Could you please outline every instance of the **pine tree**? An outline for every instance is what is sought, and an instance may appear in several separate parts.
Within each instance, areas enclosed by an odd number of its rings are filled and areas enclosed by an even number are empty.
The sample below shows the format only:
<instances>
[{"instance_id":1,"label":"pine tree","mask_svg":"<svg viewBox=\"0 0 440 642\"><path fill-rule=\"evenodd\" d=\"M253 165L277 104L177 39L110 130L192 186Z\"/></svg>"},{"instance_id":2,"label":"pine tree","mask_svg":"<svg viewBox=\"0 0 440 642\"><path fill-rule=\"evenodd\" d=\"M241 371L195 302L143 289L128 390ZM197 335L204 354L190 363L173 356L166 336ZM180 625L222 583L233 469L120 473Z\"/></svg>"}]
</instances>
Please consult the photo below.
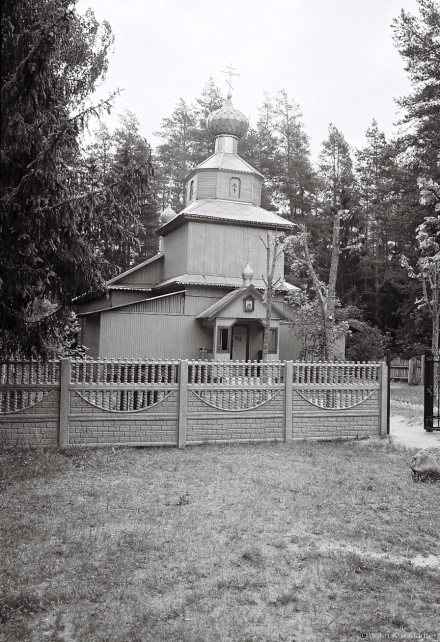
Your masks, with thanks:
<instances>
[{"instance_id":1,"label":"pine tree","mask_svg":"<svg viewBox=\"0 0 440 642\"><path fill-rule=\"evenodd\" d=\"M334 125L330 123L328 131L328 137L322 144L322 148L318 160L316 199L313 215L308 218L307 226L311 236L311 245L316 255L316 269L321 279L328 281L332 250L332 246L329 241L334 234L335 218L341 210L347 212L339 217L339 240L341 247L337 286L338 295L343 299L346 293L351 288L351 270L353 259L352 249L357 240L357 193L350 148L343 135Z\"/></svg>"},{"instance_id":2,"label":"pine tree","mask_svg":"<svg viewBox=\"0 0 440 642\"><path fill-rule=\"evenodd\" d=\"M394 37L395 44L406 64L405 68L413 86L413 93L396 101L405 111L402 123L411 125L411 129L404 136L407 146L412 149L419 161L421 173L427 178L438 181L440 174L440 167L438 163L440 151L440 5L434 0L417 0L420 14L419 18L402 9L399 17L393 21Z\"/></svg>"},{"instance_id":3,"label":"pine tree","mask_svg":"<svg viewBox=\"0 0 440 642\"><path fill-rule=\"evenodd\" d=\"M92 143L89 143L84 161L86 170L94 183L101 182L107 184L110 179L111 170L114 154L114 141L106 123L100 122L97 130L93 134L94 139Z\"/></svg>"},{"instance_id":4,"label":"pine tree","mask_svg":"<svg viewBox=\"0 0 440 642\"><path fill-rule=\"evenodd\" d=\"M392 277L394 267L393 258L396 254L396 243L394 238L396 206L393 181L395 174L395 160L392 147L387 142L383 133L379 129L377 123L374 119L371 126L366 130L366 145L356 152L356 173L359 191L359 269L363 280L359 280L358 289L369 318L380 324L381 310L381 289Z\"/></svg>"},{"instance_id":5,"label":"pine tree","mask_svg":"<svg viewBox=\"0 0 440 642\"><path fill-rule=\"evenodd\" d=\"M201 95L196 99L194 107L197 125L194 131L194 161L197 165L215 152L215 137L206 129L206 119L212 112L222 107L225 101L224 97L221 91L215 84L211 77L203 89Z\"/></svg>"},{"instance_id":6,"label":"pine tree","mask_svg":"<svg viewBox=\"0 0 440 642\"><path fill-rule=\"evenodd\" d=\"M302 114L298 104L290 100L285 90L280 90L275 98L274 105L275 133L277 144L277 150L276 175L272 177L275 186L274 197L281 209L290 220L303 220L311 206L308 196L312 189L313 173L310 159L309 140L301 120Z\"/></svg>"},{"instance_id":7,"label":"pine tree","mask_svg":"<svg viewBox=\"0 0 440 642\"><path fill-rule=\"evenodd\" d=\"M139 134L139 123L133 112L127 111L119 117L120 125L115 131L113 136L114 146L114 154L110 169L112 180L124 183L127 201L128 204L132 196L133 185L129 178L136 169L143 168L151 173L151 149L146 140ZM158 211L157 204L151 191L144 191L139 197L139 204L138 221L141 227L132 228L132 233L137 236L139 247L128 245L117 247L109 247L110 253L107 258L117 265L122 269L126 269L131 266L154 255L157 249L157 239L154 232L158 225Z\"/></svg>"},{"instance_id":8,"label":"pine tree","mask_svg":"<svg viewBox=\"0 0 440 642\"><path fill-rule=\"evenodd\" d=\"M262 106L258 109L259 117L255 127L250 127L246 136L239 140L238 147L238 153L241 156L263 175L265 179L262 186L261 205L264 209L275 210L276 208L274 196L275 184L274 180L278 172L278 153L277 149L278 143L276 136L276 126L273 101L267 92L265 92Z\"/></svg>"},{"instance_id":9,"label":"pine tree","mask_svg":"<svg viewBox=\"0 0 440 642\"><path fill-rule=\"evenodd\" d=\"M290 100L285 90L280 90L274 100L265 92L263 104L259 111L259 118L256 125L240 143L238 152L265 176L262 198L262 206L276 211L293 221L297 220L302 221L312 207L312 193L315 188L315 177L310 158L309 142L301 120L302 115L298 104Z\"/></svg>"},{"instance_id":10,"label":"pine tree","mask_svg":"<svg viewBox=\"0 0 440 642\"><path fill-rule=\"evenodd\" d=\"M196 132L198 124L195 107L180 99L171 116L162 120L160 132L154 133L164 141L156 148L154 156L157 173L155 184L159 202L164 206L168 202L175 211L179 212L184 207L184 179L189 170L197 165L197 150Z\"/></svg>"}]
</instances>

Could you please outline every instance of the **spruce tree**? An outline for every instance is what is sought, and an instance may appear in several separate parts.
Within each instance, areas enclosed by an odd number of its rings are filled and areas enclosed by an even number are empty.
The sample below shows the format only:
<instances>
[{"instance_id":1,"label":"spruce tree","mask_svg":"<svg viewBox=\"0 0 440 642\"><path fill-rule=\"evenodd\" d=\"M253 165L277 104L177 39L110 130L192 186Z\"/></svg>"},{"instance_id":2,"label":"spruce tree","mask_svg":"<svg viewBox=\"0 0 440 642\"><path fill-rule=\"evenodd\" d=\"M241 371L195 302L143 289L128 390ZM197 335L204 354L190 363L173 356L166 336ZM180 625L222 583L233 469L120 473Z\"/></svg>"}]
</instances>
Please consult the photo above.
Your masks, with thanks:
<instances>
[{"instance_id":1,"label":"spruce tree","mask_svg":"<svg viewBox=\"0 0 440 642\"><path fill-rule=\"evenodd\" d=\"M139 195L147 191L149 167L133 168L123 184L114 182L107 186L98 184L84 166L81 151L81 134L91 116L111 107L111 99L94 106L89 101L97 83L106 76L108 51L114 41L109 23L99 24L90 10L83 16L78 15L72 0L5 0L2 4L1 135L0 230L0 350L5 355L16 349L28 354L49 354L53 346L53 337L62 330L69 318L73 298L88 292L102 290L106 279L117 270L98 250L106 239L130 245L137 243L133 232L139 224ZM35 317L36 309L50 310L46 316ZM133 189L128 197L124 188L128 179Z\"/></svg>"}]
</instances>

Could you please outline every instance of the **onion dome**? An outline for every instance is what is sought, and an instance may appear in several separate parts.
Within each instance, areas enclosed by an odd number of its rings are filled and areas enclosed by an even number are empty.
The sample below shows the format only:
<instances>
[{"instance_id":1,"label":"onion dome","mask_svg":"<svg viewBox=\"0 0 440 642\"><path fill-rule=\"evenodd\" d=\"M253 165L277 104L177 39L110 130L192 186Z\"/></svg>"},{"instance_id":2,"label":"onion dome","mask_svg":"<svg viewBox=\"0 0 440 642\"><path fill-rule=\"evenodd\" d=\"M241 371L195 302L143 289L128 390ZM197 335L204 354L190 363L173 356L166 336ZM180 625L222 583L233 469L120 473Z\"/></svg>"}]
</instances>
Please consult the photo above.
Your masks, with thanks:
<instances>
[{"instance_id":1,"label":"onion dome","mask_svg":"<svg viewBox=\"0 0 440 642\"><path fill-rule=\"evenodd\" d=\"M229 93L227 99L222 107L216 110L209 115L206 121L206 126L209 132L216 136L223 135L231 135L240 138L245 135L249 127L249 121L247 117L233 106L231 100L231 96Z\"/></svg>"},{"instance_id":2,"label":"onion dome","mask_svg":"<svg viewBox=\"0 0 440 642\"><path fill-rule=\"evenodd\" d=\"M163 225L169 221L177 215L177 214L171 207L169 203L167 206L162 212L159 216L159 221L161 225Z\"/></svg>"},{"instance_id":3,"label":"onion dome","mask_svg":"<svg viewBox=\"0 0 440 642\"><path fill-rule=\"evenodd\" d=\"M254 276L254 272L248 262L247 264L243 270L242 275L243 281L243 285L246 286L250 285L253 277Z\"/></svg>"}]
</instances>

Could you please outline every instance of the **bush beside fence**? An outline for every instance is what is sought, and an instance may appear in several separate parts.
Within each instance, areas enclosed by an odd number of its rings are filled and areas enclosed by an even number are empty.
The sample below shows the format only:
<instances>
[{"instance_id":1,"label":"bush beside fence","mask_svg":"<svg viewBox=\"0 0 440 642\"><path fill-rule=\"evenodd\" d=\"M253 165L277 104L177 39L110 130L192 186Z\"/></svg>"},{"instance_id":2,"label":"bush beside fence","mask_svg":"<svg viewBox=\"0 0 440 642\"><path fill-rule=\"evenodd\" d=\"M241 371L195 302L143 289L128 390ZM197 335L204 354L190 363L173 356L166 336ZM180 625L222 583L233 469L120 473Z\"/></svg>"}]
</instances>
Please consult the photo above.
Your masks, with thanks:
<instances>
[{"instance_id":1,"label":"bush beside fence","mask_svg":"<svg viewBox=\"0 0 440 642\"><path fill-rule=\"evenodd\" d=\"M156 446L176 446L183 448L188 444L266 441L273 440L359 438L386 434L386 365L382 363L282 363L183 361L112 361L63 359L56 363L10 361L0 365L1 401L0 420L2 446L107 446L111 445Z\"/></svg>"}]
</instances>

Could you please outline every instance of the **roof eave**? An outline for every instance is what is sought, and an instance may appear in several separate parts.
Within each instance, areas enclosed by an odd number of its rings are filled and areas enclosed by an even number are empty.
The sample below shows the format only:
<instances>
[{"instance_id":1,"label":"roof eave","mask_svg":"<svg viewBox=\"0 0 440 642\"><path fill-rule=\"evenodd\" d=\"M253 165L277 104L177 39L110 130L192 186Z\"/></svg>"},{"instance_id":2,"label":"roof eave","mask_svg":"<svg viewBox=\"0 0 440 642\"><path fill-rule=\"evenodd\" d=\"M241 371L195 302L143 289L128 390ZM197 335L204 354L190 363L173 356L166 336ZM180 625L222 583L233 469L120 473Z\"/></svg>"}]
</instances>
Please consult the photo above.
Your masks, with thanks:
<instances>
[{"instance_id":1,"label":"roof eave","mask_svg":"<svg viewBox=\"0 0 440 642\"><path fill-rule=\"evenodd\" d=\"M164 256L162 252L160 252L153 257L130 269L123 272L112 279L106 282L107 287L112 285L128 275L136 271L145 266L158 260L163 259Z\"/></svg>"},{"instance_id":2,"label":"roof eave","mask_svg":"<svg viewBox=\"0 0 440 642\"><path fill-rule=\"evenodd\" d=\"M294 224L287 221L288 225L284 223L279 225L274 222L252 221L245 219L227 219L223 217L219 217L212 215L205 214L201 215L193 214L191 212L187 213L183 211L176 217L155 231L158 236L164 236L172 231L181 225L186 221L190 221L203 222L208 220L227 225L234 225L238 224L250 227L261 227L266 229L283 230L293 230ZM248 205L250 203L244 203Z\"/></svg>"}]
</instances>

